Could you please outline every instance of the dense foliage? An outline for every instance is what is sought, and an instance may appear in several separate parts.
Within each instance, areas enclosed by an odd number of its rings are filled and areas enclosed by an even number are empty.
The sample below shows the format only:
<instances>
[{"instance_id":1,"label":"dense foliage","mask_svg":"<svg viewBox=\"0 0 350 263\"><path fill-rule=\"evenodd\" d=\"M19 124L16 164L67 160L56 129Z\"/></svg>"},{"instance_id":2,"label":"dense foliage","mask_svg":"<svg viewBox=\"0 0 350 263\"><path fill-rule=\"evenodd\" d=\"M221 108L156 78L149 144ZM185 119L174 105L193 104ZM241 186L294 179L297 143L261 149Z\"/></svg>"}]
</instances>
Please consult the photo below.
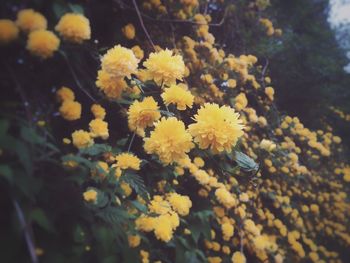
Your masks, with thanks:
<instances>
[{"instance_id":1,"label":"dense foliage","mask_svg":"<svg viewBox=\"0 0 350 263\"><path fill-rule=\"evenodd\" d=\"M326 21L327 1L228 0L204 1L200 0L90 1L36 0L23 2L13 0L2 4L0 23L1 82L0 155L1 245L3 262L211 262L347 262L350 243L349 201L350 165L347 159L345 143L350 119L347 106L349 77L342 69L346 62ZM308 129L302 120L316 129Z\"/></svg>"}]
</instances>

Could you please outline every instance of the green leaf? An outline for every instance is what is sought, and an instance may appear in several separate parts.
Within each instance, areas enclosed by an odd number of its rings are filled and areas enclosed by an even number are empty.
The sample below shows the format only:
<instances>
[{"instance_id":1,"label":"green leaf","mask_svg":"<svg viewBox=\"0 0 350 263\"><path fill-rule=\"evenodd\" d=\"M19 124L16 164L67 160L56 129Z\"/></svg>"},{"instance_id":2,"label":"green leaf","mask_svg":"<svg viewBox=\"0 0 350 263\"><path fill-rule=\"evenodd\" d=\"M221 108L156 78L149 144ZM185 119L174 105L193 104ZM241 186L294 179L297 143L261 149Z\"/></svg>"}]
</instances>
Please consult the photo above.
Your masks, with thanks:
<instances>
[{"instance_id":1,"label":"green leaf","mask_svg":"<svg viewBox=\"0 0 350 263\"><path fill-rule=\"evenodd\" d=\"M38 135L36 131L32 128L30 127L22 126L20 132L21 138L25 141L31 144L35 144L44 145L46 141L45 139Z\"/></svg>"},{"instance_id":2,"label":"green leaf","mask_svg":"<svg viewBox=\"0 0 350 263\"><path fill-rule=\"evenodd\" d=\"M82 6L81 5L69 3L68 5L71 10L75 13L84 14L84 10Z\"/></svg>"},{"instance_id":3,"label":"green leaf","mask_svg":"<svg viewBox=\"0 0 350 263\"><path fill-rule=\"evenodd\" d=\"M244 170L247 171L256 171L259 169L259 165L251 158L245 154L241 152L237 151L235 151L235 160L239 166L240 167Z\"/></svg>"},{"instance_id":4,"label":"green leaf","mask_svg":"<svg viewBox=\"0 0 350 263\"><path fill-rule=\"evenodd\" d=\"M62 157L62 161L64 162L69 161L74 161L90 169L94 168L94 163L89 160L83 157L69 154Z\"/></svg>"},{"instance_id":5,"label":"green leaf","mask_svg":"<svg viewBox=\"0 0 350 263\"><path fill-rule=\"evenodd\" d=\"M2 137L6 134L8 130L10 125L9 126L9 121L4 119L1 119L0 122L0 137Z\"/></svg>"},{"instance_id":6,"label":"green leaf","mask_svg":"<svg viewBox=\"0 0 350 263\"><path fill-rule=\"evenodd\" d=\"M95 156L99 155L103 153L109 152L113 149L108 145L104 144L95 144L91 146L86 148L80 149L80 153L84 155Z\"/></svg>"},{"instance_id":7,"label":"green leaf","mask_svg":"<svg viewBox=\"0 0 350 263\"><path fill-rule=\"evenodd\" d=\"M32 210L29 217L31 221L33 221L37 223L38 225L44 229L49 232L54 232L54 228L52 224L50 222L42 209L37 208L33 210Z\"/></svg>"},{"instance_id":8,"label":"green leaf","mask_svg":"<svg viewBox=\"0 0 350 263\"><path fill-rule=\"evenodd\" d=\"M53 10L54 13L57 19L58 19L64 15L66 13L70 12L69 8L62 2L61 1L57 1L55 2L54 2L52 6Z\"/></svg>"},{"instance_id":9,"label":"green leaf","mask_svg":"<svg viewBox=\"0 0 350 263\"><path fill-rule=\"evenodd\" d=\"M140 176L135 173L128 171L123 175L121 176L120 180L121 180L129 184L131 188L133 188L137 194L139 194L142 198L147 199L148 199L148 192L145 185L143 180Z\"/></svg>"},{"instance_id":10,"label":"green leaf","mask_svg":"<svg viewBox=\"0 0 350 263\"><path fill-rule=\"evenodd\" d=\"M13 172L11 168L10 167L10 166L4 164L0 164L0 175L4 177L8 182L12 183L13 179Z\"/></svg>"},{"instance_id":11,"label":"green leaf","mask_svg":"<svg viewBox=\"0 0 350 263\"><path fill-rule=\"evenodd\" d=\"M146 206L135 200L136 201L131 201L131 203L135 208L144 213L148 213L146 212L148 211Z\"/></svg>"}]
</instances>

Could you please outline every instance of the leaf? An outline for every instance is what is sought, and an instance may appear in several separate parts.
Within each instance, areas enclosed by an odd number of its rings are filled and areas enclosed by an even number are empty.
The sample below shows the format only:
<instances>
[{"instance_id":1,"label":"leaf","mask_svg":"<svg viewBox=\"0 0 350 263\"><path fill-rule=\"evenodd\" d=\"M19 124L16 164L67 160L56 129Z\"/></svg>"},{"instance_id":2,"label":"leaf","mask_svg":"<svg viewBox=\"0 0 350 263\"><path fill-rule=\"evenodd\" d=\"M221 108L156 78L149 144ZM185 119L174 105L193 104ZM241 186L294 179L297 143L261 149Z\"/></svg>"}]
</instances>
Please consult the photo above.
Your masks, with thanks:
<instances>
[{"instance_id":1,"label":"leaf","mask_svg":"<svg viewBox=\"0 0 350 263\"><path fill-rule=\"evenodd\" d=\"M106 222L113 225L114 224L121 225L127 221L129 219L133 217L131 214L130 214L125 210L117 207L107 206L107 207L102 209L98 211L96 215L100 218L104 220Z\"/></svg>"},{"instance_id":2,"label":"leaf","mask_svg":"<svg viewBox=\"0 0 350 263\"><path fill-rule=\"evenodd\" d=\"M106 152L110 152L112 149L109 145L103 144L95 144L91 146L86 148L80 149L80 153L84 155L94 156L99 155Z\"/></svg>"},{"instance_id":3,"label":"leaf","mask_svg":"<svg viewBox=\"0 0 350 263\"><path fill-rule=\"evenodd\" d=\"M20 162L26 170L27 174L31 174L33 166L33 162L32 161L30 152L26 144L21 141L17 140L16 140L13 147L18 157Z\"/></svg>"},{"instance_id":4,"label":"leaf","mask_svg":"<svg viewBox=\"0 0 350 263\"><path fill-rule=\"evenodd\" d=\"M33 210L32 210L29 217L31 221L33 221L35 222L44 229L49 232L54 232L54 228L52 224L50 222L45 214L42 209L37 208Z\"/></svg>"},{"instance_id":5,"label":"leaf","mask_svg":"<svg viewBox=\"0 0 350 263\"><path fill-rule=\"evenodd\" d=\"M21 138L25 141L31 144L35 144L44 145L46 141L45 139L38 135L36 131L32 128L30 127L22 126L20 132Z\"/></svg>"},{"instance_id":6,"label":"leaf","mask_svg":"<svg viewBox=\"0 0 350 263\"><path fill-rule=\"evenodd\" d=\"M139 202L135 200L136 201L131 201L131 203L135 208L144 213L147 213L147 207Z\"/></svg>"},{"instance_id":7,"label":"leaf","mask_svg":"<svg viewBox=\"0 0 350 263\"><path fill-rule=\"evenodd\" d=\"M54 2L52 6L53 10L53 12L55 15L57 19L58 19L64 15L66 13L70 12L69 8L61 1L57 1L55 2Z\"/></svg>"},{"instance_id":8,"label":"leaf","mask_svg":"<svg viewBox=\"0 0 350 263\"><path fill-rule=\"evenodd\" d=\"M13 181L13 172L11 168L10 167L10 166L4 164L0 164L0 175L4 177L8 182L12 183Z\"/></svg>"},{"instance_id":9,"label":"leaf","mask_svg":"<svg viewBox=\"0 0 350 263\"><path fill-rule=\"evenodd\" d=\"M135 173L127 171L120 179L121 180L129 184L131 188L133 188L137 194L138 194L145 199L148 199L148 192L145 185L143 180L140 176Z\"/></svg>"},{"instance_id":10,"label":"leaf","mask_svg":"<svg viewBox=\"0 0 350 263\"><path fill-rule=\"evenodd\" d=\"M93 162L92 162L87 159L83 157L69 154L62 157L62 161L65 162L69 161L73 161L79 164L81 164L86 167L90 169L92 169L94 166Z\"/></svg>"},{"instance_id":11,"label":"leaf","mask_svg":"<svg viewBox=\"0 0 350 263\"><path fill-rule=\"evenodd\" d=\"M75 13L84 14L84 10L82 6L81 5L69 3L68 5L71 10Z\"/></svg>"},{"instance_id":12,"label":"leaf","mask_svg":"<svg viewBox=\"0 0 350 263\"><path fill-rule=\"evenodd\" d=\"M239 166L240 167L244 170L247 171L256 171L259 169L259 165L251 158L245 154L241 152L237 151L235 151L235 160Z\"/></svg>"},{"instance_id":13,"label":"leaf","mask_svg":"<svg viewBox=\"0 0 350 263\"><path fill-rule=\"evenodd\" d=\"M9 126L9 121L4 119L1 119L0 122L0 137L2 137L6 134L8 130L10 125Z\"/></svg>"}]
</instances>

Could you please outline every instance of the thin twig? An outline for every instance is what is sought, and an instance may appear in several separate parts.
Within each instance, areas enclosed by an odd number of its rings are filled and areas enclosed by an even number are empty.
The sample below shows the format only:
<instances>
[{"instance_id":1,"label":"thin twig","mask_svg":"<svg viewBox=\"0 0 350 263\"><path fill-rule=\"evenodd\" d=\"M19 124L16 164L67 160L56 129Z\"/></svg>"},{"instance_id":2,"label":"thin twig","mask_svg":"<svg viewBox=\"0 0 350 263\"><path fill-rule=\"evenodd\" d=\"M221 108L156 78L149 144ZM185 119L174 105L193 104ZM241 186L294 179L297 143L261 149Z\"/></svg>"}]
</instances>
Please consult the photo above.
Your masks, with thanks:
<instances>
[{"instance_id":1,"label":"thin twig","mask_svg":"<svg viewBox=\"0 0 350 263\"><path fill-rule=\"evenodd\" d=\"M269 61L266 57L266 62L262 71L261 76L261 80L263 84L263 88L265 88L266 84L265 83L265 76L269 63Z\"/></svg>"},{"instance_id":2,"label":"thin twig","mask_svg":"<svg viewBox=\"0 0 350 263\"><path fill-rule=\"evenodd\" d=\"M154 50L155 50L155 46L145 26L143 21L141 13L136 2L136 0L133 0L133 4L137 13L141 26L147 37Z\"/></svg>"},{"instance_id":3,"label":"thin twig","mask_svg":"<svg viewBox=\"0 0 350 263\"><path fill-rule=\"evenodd\" d=\"M127 152L130 152L131 147L133 143L136 133L134 132L130 141Z\"/></svg>"},{"instance_id":4,"label":"thin twig","mask_svg":"<svg viewBox=\"0 0 350 263\"><path fill-rule=\"evenodd\" d=\"M244 233L241 229L240 232L240 251L242 255L243 253L243 243Z\"/></svg>"},{"instance_id":5,"label":"thin twig","mask_svg":"<svg viewBox=\"0 0 350 263\"><path fill-rule=\"evenodd\" d=\"M31 261L34 263L38 263L39 262L35 251L35 247L34 242L31 236L26 223L25 220L23 212L21 208L16 200L13 200L13 202L16 212L18 218L22 229L24 232L25 237L29 252L31 257Z\"/></svg>"},{"instance_id":6,"label":"thin twig","mask_svg":"<svg viewBox=\"0 0 350 263\"><path fill-rule=\"evenodd\" d=\"M78 87L94 102L98 102L97 101L86 89L84 89L82 84L78 78L68 58L64 52L60 50L59 52L62 56L66 62L67 65Z\"/></svg>"}]
</instances>

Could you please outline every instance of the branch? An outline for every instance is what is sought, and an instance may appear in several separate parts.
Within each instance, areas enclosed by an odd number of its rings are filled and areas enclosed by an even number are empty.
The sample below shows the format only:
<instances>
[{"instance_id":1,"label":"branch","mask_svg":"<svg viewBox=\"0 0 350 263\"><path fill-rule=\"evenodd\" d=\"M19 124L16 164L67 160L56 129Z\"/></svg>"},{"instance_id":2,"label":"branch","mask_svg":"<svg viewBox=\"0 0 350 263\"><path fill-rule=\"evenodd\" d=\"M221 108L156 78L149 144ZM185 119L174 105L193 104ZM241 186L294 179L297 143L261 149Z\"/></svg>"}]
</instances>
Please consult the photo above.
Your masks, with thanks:
<instances>
[{"instance_id":1,"label":"branch","mask_svg":"<svg viewBox=\"0 0 350 263\"><path fill-rule=\"evenodd\" d=\"M133 0L133 4L137 13L141 26L147 37L154 50L155 50L155 46L145 26L143 21L141 13L136 2L136 0Z\"/></svg>"},{"instance_id":2,"label":"branch","mask_svg":"<svg viewBox=\"0 0 350 263\"><path fill-rule=\"evenodd\" d=\"M31 261L34 263L38 263L39 262L35 251L35 247L34 242L30 233L28 229L27 223L25 221L24 215L22 210L17 201L15 200L13 200L13 202L16 212L18 219L22 229L24 232L25 237L29 252L31 257Z\"/></svg>"},{"instance_id":3,"label":"branch","mask_svg":"<svg viewBox=\"0 0 350 263\"><path fill-rule=\"evenodd\" d=\"M80 89L81 90L94 102L96 102L96 100L87 90L83 88L83 86L77 76L66 54L61 50L59 52L62 56L66 62L67 65L77 85Z\"/></svg>"}]
</instances>

